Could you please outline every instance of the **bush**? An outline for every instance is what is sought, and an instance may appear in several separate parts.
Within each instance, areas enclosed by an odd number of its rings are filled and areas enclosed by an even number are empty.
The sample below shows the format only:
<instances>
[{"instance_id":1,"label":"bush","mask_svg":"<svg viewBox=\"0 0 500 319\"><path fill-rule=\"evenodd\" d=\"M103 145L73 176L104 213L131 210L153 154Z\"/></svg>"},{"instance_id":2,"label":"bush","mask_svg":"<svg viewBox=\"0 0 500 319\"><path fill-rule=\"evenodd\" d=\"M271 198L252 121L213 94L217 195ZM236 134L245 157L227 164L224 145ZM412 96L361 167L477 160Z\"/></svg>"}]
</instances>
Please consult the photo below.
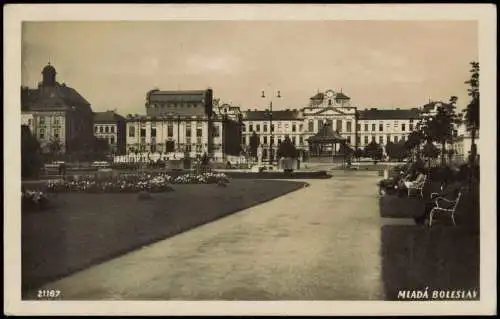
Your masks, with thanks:
<instances>
[{"instance_id":1,"label":"bush","mask_svg":"<svg viewBox=\"0 0 500 319\"><path fill-rule=\"evenodd\" d=\"M443 166L439 167L435 167L430 169L429 172L429 179L436 182L445 183L454 182L452 181L456 180L457 175L455 172L451 167L447 166Z\"/></svg>"},{"instance_id":2,"label":"bush","mask_svg":"<svg viewBox=\"0 0 500 319\"><path fill-rule=\"evenodd\" d=\"M22 211L39 211L47 209L51 207L51 201L47 194L41 191L31 190L27 190L23 189L21 196L21 205Z\"/></svg>"},{"instance_id":3,"label":"bush","mask_svg":"<svg viewBox=\"0 0 500 319\"><path fill-rule=\"evenodd\" d=\"M75 179L48 181L47 185L47 190L54 193L65 192L111 193L137 193L143 191L154 193L174 191L168 184L214 184L220 182L229 183L229 178L223 173L209 173L199 174L187 174L179 176L174 179L170 176L164 173L159 173L149 174L143 173L137 174L124 174L120 175L110 174L107 176L81 176Z\"/></svg>"}]
</instances>

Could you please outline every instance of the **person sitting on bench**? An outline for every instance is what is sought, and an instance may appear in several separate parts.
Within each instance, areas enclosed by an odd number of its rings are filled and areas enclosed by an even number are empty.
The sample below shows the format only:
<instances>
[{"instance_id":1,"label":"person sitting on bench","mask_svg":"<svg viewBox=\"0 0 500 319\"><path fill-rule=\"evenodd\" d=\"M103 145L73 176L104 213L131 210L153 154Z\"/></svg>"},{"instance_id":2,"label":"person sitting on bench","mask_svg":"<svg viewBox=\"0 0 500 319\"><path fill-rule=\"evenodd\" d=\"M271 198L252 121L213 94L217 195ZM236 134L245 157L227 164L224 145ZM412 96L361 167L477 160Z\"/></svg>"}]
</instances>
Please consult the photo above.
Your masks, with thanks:
<instances>
[{"instance_id":1,"label":"person sitting on bench","mask_svg":"<svg viewBox=\"0 0 500 319\"><path fill-rule=\"evenodd\" d=\"M398 181L398 188L401 189L407 189L413 187L414 185L418 185L419 182L420 184L425 176L425 174L420 170L411 170L407 175Z\"/></svg>"}]
</instances>

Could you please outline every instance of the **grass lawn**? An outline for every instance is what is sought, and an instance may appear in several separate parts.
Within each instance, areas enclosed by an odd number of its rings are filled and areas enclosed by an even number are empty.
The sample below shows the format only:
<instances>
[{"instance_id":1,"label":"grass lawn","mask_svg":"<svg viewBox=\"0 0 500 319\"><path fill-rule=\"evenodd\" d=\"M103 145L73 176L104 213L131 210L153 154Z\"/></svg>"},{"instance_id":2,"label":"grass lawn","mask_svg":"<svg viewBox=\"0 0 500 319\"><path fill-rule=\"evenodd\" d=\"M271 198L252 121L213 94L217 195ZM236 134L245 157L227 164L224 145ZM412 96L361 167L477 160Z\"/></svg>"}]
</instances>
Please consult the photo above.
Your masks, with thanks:
<instances>
[{"instance_id":1,"label":"grass lawn","mask_svg":"<svg viewBox=\"0 0 500 319\"><path fill-rule=\"evenodd\" d=\"M443 226L430 228L414 226L383 226L381 236L382 276L387 300L397 300L398 290L422 290L429 286L429 291L436 290L476 290L479 298L479 233L468 228Z\"/></svg>"},{"instance_id":2,"label":"grass lawn","mask_svg":"<svg viewBox=\"0 0 500 319\"><path fill-rule=\"evenodd\" d=\"M456 219L458 226L453 226L449 216L437 215L432 228L424 226L406 225L387 225L382 227L381 240L382 274L386 296L387 300L396 300L399 290L423 290L426 286L431 290L471 290L475 289L479 295L479 194L477 189L464 192L462 199L457 209ZM382 217L412 218L424 213L424 201L415 198L399 197L395 195L385 195L380 198L380 212ZM429 198L430 190L424 193L424 198Z\"/></svg>"},{"instance_id":3,"label":"grass lawn","mask_svg":"<svg viewBox=\"0 0 500 319\"><path fill-rule=\"evenodd\" d=\"M177 234L224 216L272 199L304 187L306 183L300 182L264 180L248 180L232 180L225 188L214 184L184 185L172 185L176 191L156 194L152 194L152 200L138 200L137 194L90 194L72 193L55 195L55 207L49 210L38 212L23 213L22 220L22 287L23 293L49 282L130 251Z\"/></svg>"},{"instance_id":4,"label":"grass lawn","mask_svg":"<svg viewBox=\"0 0 500 319\"><path fill-rule=\"evenodd\" d=\"M400 197L396 195L384 195L379 198L379 204L381 217L390 218L411 218L419 216L424 213L424 202L417 198Z\"/></svg>"}]
</instances>

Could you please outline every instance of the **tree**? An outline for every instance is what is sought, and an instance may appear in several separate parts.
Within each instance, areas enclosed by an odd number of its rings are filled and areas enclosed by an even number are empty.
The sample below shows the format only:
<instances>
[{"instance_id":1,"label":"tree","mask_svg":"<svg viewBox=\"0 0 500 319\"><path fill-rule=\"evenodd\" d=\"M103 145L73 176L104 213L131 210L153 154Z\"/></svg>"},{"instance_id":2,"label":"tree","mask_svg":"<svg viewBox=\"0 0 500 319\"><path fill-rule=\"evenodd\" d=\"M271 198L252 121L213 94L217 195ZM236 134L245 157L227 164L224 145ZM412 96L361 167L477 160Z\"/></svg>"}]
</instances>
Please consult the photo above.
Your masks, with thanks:
<instances>
[{"instance_id":1,"label":"tree","mask_svg":"<svg viewBox=\"0 0 500 319\"><path fill-rule=\"evenodd\" d=\"M364 151L365 155L366 156L372 158L374 161L375 162L382 159L383 154L383 150L382 147L373 140L365 147Z\"/></svg>"},{"instance_id":2,"label":"tree","mask_svg":"<svg viewBox=\"0 0 500 319\"><path fill-rule=\"evenodd\" d=\"M454 139L455 124L458 123L458 118L455 112L455 104L443 104L437 108L437 112L436 114L425 119L422 123L420 129L428 143L436 142L440 143L442 148L441 155L441 163L445 164L446 146L447 141L451 143Z\"/></svg>"},{"instance_id":3,"label":"tree","mask_svg":"<svg viewBox=\"0 0 500 319\"><path fill-rule=\"evenodd\" d=\"M477 153L477 146L475 142L476 136L479 129L479 109L480 103L479 80L479 74L480 68L478 62L470 62L471 67L470 72L470 79L464 83L469 85L468 94L471 98L471 100L467 106L465 112L465 122L468 130L471 134L471 151L470 164L474 166Z\"/></svg>"},{"instance_id":4,"label":"tree","mask_svg":"<svg viewBox=\"0 0 500 319\"><path fill-rule=\"evenodd\" d=\"M424 136L420 130L415 130L417 131L412 131L409 135L407 140L404 143L405 148L410 154L414 155L415 159L418 158L419 154L419 148L422 143L424 140Z\"/></svg>"},{"instance_id":5,"label":"tree","mask_svg":"<svg viewBox=\"0 0 500 319\"><path fill-rule=\"evenodd\" d=\"M175 150L175 141L168 140L170 141L166 141L166 153L174 152Z\"/></svg>"},{"instance_id":6,"label":"tree","mask_svg":"<svg viewBox=\"0 0 500 319\"><path fill-rule=\"evenodd\" d=\"M362 158L364 154L362 153L364 153L362 149L356 148L353 155L355 155L353 156L359 159L361 156Z\"/></svg>"},{"instance_id":7,"label":"tree","mask_svg":"<svg viewBox=\"0 0 500 319\"><path fill-rule=\"evenodd\" d=\"M67 141L66 150L67 152L72 154L77 160L82 160L86 161L91 160L92 154L92 139L80 136L76 136L76 137Z\"/></svg>"},{"instance_id":8,"label":"tree","mask_svg":"<svg viewBox=\"0 0 500 319\"><path fill-rule=\"evenodd\" d=\"M21 172L22 178L37 177L39 171L42 166L42 162L40 154L40 144L38 140L32 134L28 126L21 126Z\"/></svg>"},{"instance_id":9,"label":"tree","mask_svg":"<svg viewBox=\"0 0 500 319\"><path fill-rule=\"evenodd\" d=\"M259 139L255 131L253 133L250 138L249 153L250 156L254 158L257 156L257 151L259 144Z\"/></svg>"},{"instance_id":10,"label":"tree","mask_svg":"<svg viewBox=\"0 0 500 319\"><path fill-rule=\"evenodd\" d=\"M206 152L204 152L201 158L201 164L204 166L208 166L209 164L209 158Z\"/></svg>"},{"instance_id":11,"label":"tree","mask_svg":"<svg viewBox=\"0 0 500 319\"><path fill-rule=\"evenodd\" d=\"M105 159L109 152L109 145L107 140L95 137L87 137L77 136L67 142L67 152L74 156L76 159L81 160L88 161Z\"/></svg>"},{"instance_id":12,"label":"tree","mask_svg":"<svg viewBox=\"0 0 500 319\"><path fill-rule=\"evenodd\" d=\"M63 146L59 139L53 139L47 144L47 148L50 156L52 160L56 159L61 152L63 148Z\"/></svg>"},{"instance_id":13,"label":"tree","mask_svg":"<svg viewBox=\"0 0 500 319\"><path fill-rule=\"evenodd\" d=\"M93 153L94 151L96 157L102 158L109 153L110 147L107 139L97 138L96 137L93 141Z\"/></svg>"},{"instance_id":14,"label":"tree","mask_svg":"<svg viewBox=\"0 0 500 319\"><path fill-rule=\"evenodd\" d=\"M430 141L426 141L428 142L423 146L422 153L422 155L426 158L427 158L429 164L430 159L434 159L438 157L440 153L439 149Z\"/></svg>"},{"instance_id":15,"label":"tree","mask_svg":"<svg viewBox=\"0 0 500 319\"><path fill-rule=\"evenodd\" d=\"M291 139L287 136L286 136L283 142L280 143L278 147L277 154L278 158L283 158L281 157L288 158L297 158L298 156L298 152L295 146L291 141Z\"/></svg>"},{"instance_id":16,"label":"tree","mask_svg":"<svg viewBox=\"0 0 500 319\"><path fill-rule=\"evenodd\" d=\"M453 149L448 149L450 150L447 150L446 154L448 158L448 162L451 162L453 158L453 157L456 153L457 152Z\"/></svg>"},{"instance_id":17,"label":"tree","mask_svg":"<svg viewBox=\"0 0 500 319\"><path fill-rule=\"evenodd\" d=\"M392 160L394 157L395 144L393 142L389 141L388 141L385 146L385 149L386 153L390 160Z\"/></svg>"}]
</instances>

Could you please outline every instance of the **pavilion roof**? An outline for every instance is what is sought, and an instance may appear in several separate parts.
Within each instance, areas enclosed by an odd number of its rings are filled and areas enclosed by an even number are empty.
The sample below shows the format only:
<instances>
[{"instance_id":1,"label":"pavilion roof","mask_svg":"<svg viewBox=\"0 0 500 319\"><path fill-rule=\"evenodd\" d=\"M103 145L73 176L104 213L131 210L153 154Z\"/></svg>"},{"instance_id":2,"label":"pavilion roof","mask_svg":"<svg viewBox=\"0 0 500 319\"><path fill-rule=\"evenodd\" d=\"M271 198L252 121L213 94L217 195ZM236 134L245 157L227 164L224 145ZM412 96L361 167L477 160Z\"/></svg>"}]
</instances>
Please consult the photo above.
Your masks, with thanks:
<instances>
[{"instance_id":1,"label":"pavilion roof","mask_svg":"<svg viewBox=\"0 0 500 319\"><path fill-rule=\"evenodd\" d=\"M331 124L327 123L325 123L318 132L318 133L308 139L311 142L323 143L340 142L345 142L346 138L342 137L338 132L334 131Z\"/></svg>"}]
</instances>

